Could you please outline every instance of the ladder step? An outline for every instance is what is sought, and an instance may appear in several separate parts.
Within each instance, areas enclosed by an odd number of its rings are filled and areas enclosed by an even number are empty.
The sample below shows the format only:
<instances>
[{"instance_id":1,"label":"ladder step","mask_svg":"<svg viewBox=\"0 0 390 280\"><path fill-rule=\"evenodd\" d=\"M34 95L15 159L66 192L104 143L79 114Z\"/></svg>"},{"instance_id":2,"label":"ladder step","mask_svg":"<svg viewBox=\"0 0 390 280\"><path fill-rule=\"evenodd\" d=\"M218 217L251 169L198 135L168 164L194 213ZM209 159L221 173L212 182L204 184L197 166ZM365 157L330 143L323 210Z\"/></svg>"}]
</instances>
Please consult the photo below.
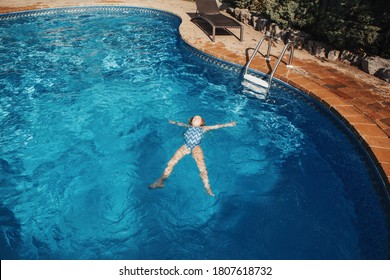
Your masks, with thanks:
<instances>
[{"instance_id":1,"label":"ladder step","mask_svg":"<svg viewBox=\"0 0 390 280\"><path fill-rule=\"evenodd\" d=\"M250 90L247 90L245 89L241 92L247 95L249 95L256 98L260 100L266 100L266 95L265 91L264 93L257 93Z\"/></svg>"},{"instance_id":2,"label":"ladder step","mask_svg":"<svg viewBox=\"0 0 390 280\"><path fill-rule=\"evenodd\" d=\"M267 88L262 87L252 83L246 80L243 80L242 83L241 83L244 88L245 91L256 95L259 94L263 96L267 93Z\"/></svg>"},{"instance_id":3,"label":"ladder step","mask_svg":"<svg viewBox=\"0 0 390 280\"><path fill-rule=\"evenodd\" d=\"M244 80L245 79L255 84L265 88L268 88L269 85L268 82L265 81L257 77L247 74L245 74L244 76Z\"/></svg>"}]
</instances>

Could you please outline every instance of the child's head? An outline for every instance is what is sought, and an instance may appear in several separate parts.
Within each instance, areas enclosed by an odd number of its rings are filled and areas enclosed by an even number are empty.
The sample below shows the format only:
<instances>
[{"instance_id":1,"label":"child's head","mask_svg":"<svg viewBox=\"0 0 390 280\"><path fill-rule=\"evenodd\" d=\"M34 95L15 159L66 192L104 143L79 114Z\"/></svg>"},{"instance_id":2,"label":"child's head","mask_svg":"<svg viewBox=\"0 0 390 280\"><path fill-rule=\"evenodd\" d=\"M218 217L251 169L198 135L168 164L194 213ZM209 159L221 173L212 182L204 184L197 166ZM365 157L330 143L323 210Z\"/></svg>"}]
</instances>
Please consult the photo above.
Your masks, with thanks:
<instances>
[{"instance_id":1,"label":"child's head","mask_svg":"<svg viewBox=\"0 0 390 280\"><path fill-rule=\"evenodd\" d=\"M201 116L197 115L193 117L192 117L189 122L190 125L196 127L204 126L205 124L204 120Z\"/></svg>"}]
</instances>

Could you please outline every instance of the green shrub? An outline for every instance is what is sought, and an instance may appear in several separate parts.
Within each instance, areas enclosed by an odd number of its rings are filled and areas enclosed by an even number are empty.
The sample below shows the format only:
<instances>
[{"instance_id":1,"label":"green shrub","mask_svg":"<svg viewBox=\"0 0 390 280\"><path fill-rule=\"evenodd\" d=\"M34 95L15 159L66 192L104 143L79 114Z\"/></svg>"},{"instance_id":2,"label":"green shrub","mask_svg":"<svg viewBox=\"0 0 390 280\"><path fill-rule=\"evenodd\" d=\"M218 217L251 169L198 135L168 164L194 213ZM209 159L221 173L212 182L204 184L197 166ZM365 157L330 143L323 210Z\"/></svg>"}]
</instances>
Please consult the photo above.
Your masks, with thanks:
<instances>
[{"instance_id":1,"label":"green shrub","mask_svg":"<svg viewBox=\"0 0 390 280\"><path fill-rule=\"evenodd\" d=\"M273 20L283 27L287 27L300 28L306 29L314 24L316 17L315 13L318 1L302 0L293 1L273 0L262 0L262 5L266 8L266 12L270 17Z\"/></svg>"},{"instance_id":2,"label":"green shrub","mask_svg":"<svg viewBox=\"0 0 390 280\"><path fill-rule=\"evenodd\" d=\"M332 44L339 48L345 48L355 50L362 50L368 53L377 52L378 50L378 40L380 36L381 29L376 22L370 7L359 3L362 1L356 0L345 0L341 2L341 6L331 7L325 15L320 20L317 35L325 39Z\"/></svg>"},{"instance_id":3,"label":"green shrub","mask_svg":"<svg viewBox=\"0 0 390 280\"><path fill-rule=\"evenodd\" d=\"M354 51L359 50L367 53L371 55L378 55L389 58L390 56L390 1L386 0L280 0L222 0L240 8L247 8L254 12L266 15L282 27L290 27L300 29L313 35L318 39L331 44L338 48L342 49L346 48Z\"/></svg>"}]
</instances>

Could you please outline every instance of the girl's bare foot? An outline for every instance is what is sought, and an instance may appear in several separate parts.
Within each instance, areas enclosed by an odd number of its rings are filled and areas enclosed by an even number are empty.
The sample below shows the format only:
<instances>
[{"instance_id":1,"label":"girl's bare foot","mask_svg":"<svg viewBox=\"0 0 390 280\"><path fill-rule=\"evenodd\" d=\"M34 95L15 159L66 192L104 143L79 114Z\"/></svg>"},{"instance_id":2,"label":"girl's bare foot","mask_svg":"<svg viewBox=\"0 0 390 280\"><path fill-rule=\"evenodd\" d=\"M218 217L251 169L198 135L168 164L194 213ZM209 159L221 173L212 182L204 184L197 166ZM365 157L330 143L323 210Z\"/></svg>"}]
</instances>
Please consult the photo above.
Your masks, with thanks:
<instances>
[{"instance_id":1,"label":"girl's bare foot","mask_svg":"<svg viewBox=\"0 0 390 280\"><path fill-rule=\"evenodd\" d=\"M215 195L210 188L206 188L206 192L211 196L215 196Z\"/></svg>"},{"instance_id":2,"label":"girl's bare foot","mask_svg":"<svg viewBox=\"0 0 390 280\"><path fill-rule=\"evenodd\" d=\"M156 188L163 188L164 186L164 179L162 178L158 178L160 179L157 179L154 183L149 186L149 188L153 189Z\"/></svg>"}]
</instances>

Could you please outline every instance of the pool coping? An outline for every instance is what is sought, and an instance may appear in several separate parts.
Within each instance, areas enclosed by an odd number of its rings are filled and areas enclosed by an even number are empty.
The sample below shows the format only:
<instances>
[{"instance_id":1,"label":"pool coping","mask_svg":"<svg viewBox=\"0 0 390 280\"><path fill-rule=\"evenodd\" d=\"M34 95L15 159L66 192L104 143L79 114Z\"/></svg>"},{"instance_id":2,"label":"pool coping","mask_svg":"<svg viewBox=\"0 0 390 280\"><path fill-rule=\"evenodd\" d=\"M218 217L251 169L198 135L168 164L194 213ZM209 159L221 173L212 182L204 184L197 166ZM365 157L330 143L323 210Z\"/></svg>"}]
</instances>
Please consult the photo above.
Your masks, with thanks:
<instances>
[{"instance_id":1,"label":"pool coping","mask_svg":"<svg viewBox=\"0 0 390 280\"><path fill-rule=\"evenodd\" d=\"M276 78L302 91L321 103L326 108L339 118L350 130L367 151L381 175L385 183L388 195L390 192L390 124L390 113L389 109L390 105L390 101L386 99L380 102L372 102L372 96L370 96L368 91L363 88L358 98L354 96L356 87L351 86L355 83L359 85L358 79L355 81L347 77L351 87L337 87L338 80L330 75L326 76L327 72L323 72L324 76L319 76L311 75L304 70L302 74L295 71L291 71L282 63L275 74ZM123 6L153 8L176 15L181 19L181 23L179 27L179 32L182 40L190 46L204 53L225 61L244 66L247 60L245 50L243 50L241 55L234 52L228 46L217 39L215 43L211 42L206 33L200 33L201 39L188 36L189 32L193 31L194 24L190 21L190 17L187 13L192 11L171 11L161 6L149 2L144 5L136 5L133 3L119 3L107 1L102 1L98 3L81 5L77 6L64 4L56 4L54 0L49 6L41 2L41 6L13 7L7 9L7 13L37 10L51 8L63 8L97 6ZM265 73L269 72L269 65L263 62L254 60L252 69ZM306 61L299 61L295 58L293 64L303 65ZM195 8L195 3L179 1L185 3L191 3ZM250 27L244 27L244 31ZM0 9L0 13L5 9Z\"/></svg>"}]
</instances>

